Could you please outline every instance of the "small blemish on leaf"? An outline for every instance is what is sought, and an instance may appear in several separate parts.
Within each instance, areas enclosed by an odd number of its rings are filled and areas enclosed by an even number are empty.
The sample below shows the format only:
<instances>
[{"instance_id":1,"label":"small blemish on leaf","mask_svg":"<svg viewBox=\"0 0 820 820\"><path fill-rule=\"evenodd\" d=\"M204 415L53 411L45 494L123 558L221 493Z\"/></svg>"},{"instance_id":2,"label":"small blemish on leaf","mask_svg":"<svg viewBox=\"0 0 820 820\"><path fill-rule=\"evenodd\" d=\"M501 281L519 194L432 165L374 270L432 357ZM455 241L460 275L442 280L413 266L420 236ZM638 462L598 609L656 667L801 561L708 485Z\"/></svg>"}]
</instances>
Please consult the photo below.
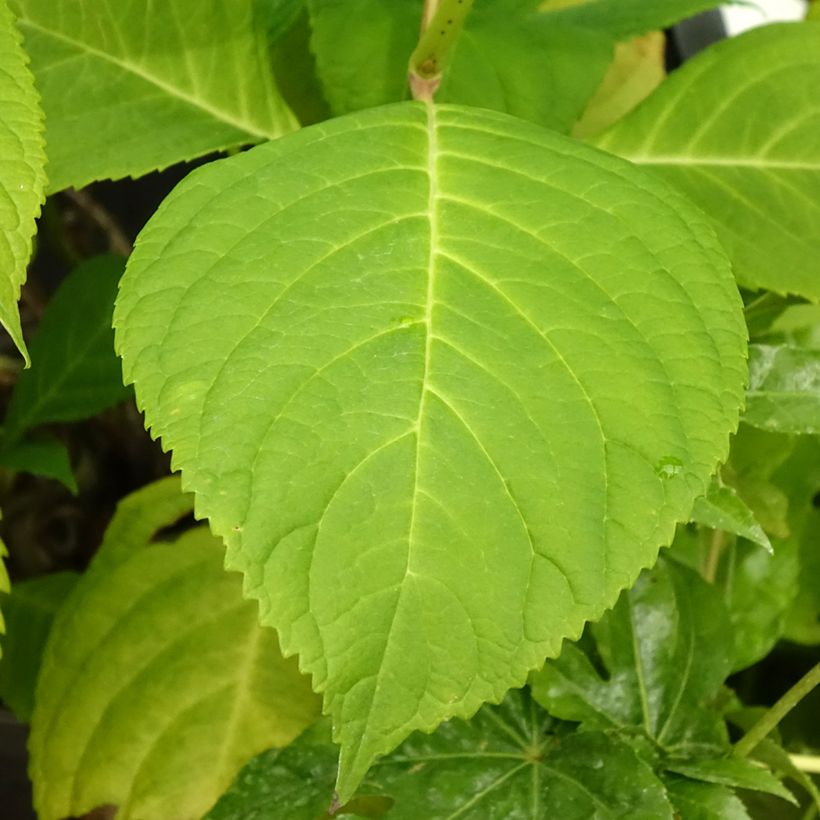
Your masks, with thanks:
<instances>
[{"instance_id":1,"label":"small blemish on leaf","mask_svg":"<svg viewBox=\"0 0 820 820\"><path fill-rule=\"evenodd\" d=\"M677 475L683 470L683 463L677 458L673 456L664 456L658 463L655 468L655 472L662 478L667 479Z\"/></svg>"}]
</instances>

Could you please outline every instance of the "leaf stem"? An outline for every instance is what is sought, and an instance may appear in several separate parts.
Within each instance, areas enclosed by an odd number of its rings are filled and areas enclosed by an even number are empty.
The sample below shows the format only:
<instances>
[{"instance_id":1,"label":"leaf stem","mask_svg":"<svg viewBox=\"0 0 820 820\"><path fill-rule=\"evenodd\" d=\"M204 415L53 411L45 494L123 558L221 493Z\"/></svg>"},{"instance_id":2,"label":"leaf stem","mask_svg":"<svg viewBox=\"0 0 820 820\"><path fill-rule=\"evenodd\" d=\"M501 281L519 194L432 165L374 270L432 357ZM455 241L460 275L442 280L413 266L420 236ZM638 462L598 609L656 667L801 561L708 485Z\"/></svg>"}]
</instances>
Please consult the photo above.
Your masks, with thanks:
<instances>
[{"instance_id":1,"label":"leaf stem","mask_svg":"<svg viewBox=\"0 0 820 820\"><path fill-rule=\"evenodd\" d=\"M774 704L761 718L734 746L733 755L740 758L747 756L780 722L794 707L820 683L820 662L811 669Z\"/></svg>"},{"instance_id":2,"label":"leaf stem","mask_svg":"<svg viewBox=\"0 0 820 820\"><path fill-rule=\"evenodd\" d=\"M425 0L422 21L422 32L417 46L410 58L408 72L410 88L414 99L431 102L440 82L449 56L473 4L474 0Z\"/></svg>"},{"instance_id":3,"label":"leaf stem","mask_svg":"<svg viewBox=\"0 0 820 820\"><path fill-rule=\"evenodd\" d=\"M717 529L713 531L710 541L704 569L704 578L710 583L714 583L717 575L717 571L720 559L726 543L726 534L723 530Z\"/></svg>"},{"instance_id":4,"label":"leaf stem","mask_svg":"<svg viewBox=\"0 0 820 820\"><path fill-rule=\"evenodd\" d=\"M815 774L820 774L820 756L810 755L790 754L789 756L792 763L796 768L804 772Z\"/></svg>"}]
</instances>

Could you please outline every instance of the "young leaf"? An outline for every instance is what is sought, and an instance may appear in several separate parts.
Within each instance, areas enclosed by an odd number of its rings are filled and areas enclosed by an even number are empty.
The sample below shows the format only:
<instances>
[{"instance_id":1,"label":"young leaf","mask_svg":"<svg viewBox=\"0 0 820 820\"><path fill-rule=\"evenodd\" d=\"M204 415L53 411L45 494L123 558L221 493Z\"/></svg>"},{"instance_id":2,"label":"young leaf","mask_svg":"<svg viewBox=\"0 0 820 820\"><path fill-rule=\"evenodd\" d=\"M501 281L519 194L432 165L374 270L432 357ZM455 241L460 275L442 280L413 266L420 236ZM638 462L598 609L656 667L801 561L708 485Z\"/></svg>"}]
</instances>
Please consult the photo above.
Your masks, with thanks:
<instances>
[{"instance_id":1,"label":"young leaf","mask_svg":"<svg viewBox=\"0 0 820 820\"><path fill-rule=\"evenodd\" d=\"M744 286L820 299L820 279L815 273L820 244L820 142L815 137L820 115L815 89L820 85L820 23L767 25L714 45L677 70L638 108L595 141L598 146L646 166L677 185L714 219L717 230L733 261L737 278Z\"/></svg>"},{"instance_id":2,"label":"young leaf","mask_svg":"<svg viewBox=\"0 0 820 820\"><path fill-rule=\"evenodd\" d=\"M775 795L795 804L798 804L794 797L771 772L744 760L725 758L710 759L700 758L695 760L670 762L665 763L665 770L694 779L732 787L764 792Z\"/></svg>"},{"instance_id":3,"label":"young leaf","mask_svg":"<svg viewBox=\"0 0 820 820\"><path fill-rule=\"evenodd\" d=\"M65 279L50 301L30 345L32 368L21 372L9 403L5 423L6 443L13 443L26 431L41 424L60 421L72 421L89 417L125 399L131 391L123 386L119 361L114 353L111 323L118 282L124 268L124 260L116 257L98 257L80 265Z\"/></svg>"},{"instance_id":4,"label":"young leaf","mask_svg":"<svg viewBox=\"0 0 820 820\"><path fill-rule=\"evenodd\" d=\"M16 442L4 447L0 450L0 465L16 472L24 472L59 481L71 492L76 494L78 489L67 448L60 440L52 438L46 439L32 439Z\"/></svg>"},{"instance_id":5,"label":"young leaf","mask_svg":"<svg viewBox=\"0 0 820 820\"><path fill-rule=\"evenodd\" d=\"M612 56L613 40L604 34L566 26L556 26L547 15L535 14L532 8L508 10L477 5L456 45L447 71L436 97L438 101L479 106L512 114L567 133L602 80ZM337 115L405 99L407 95L407 64L417 40L422 8L420 0L310 0L313 48L326 97Z\"/></svg>"},{"instance_id":6,"label":"young leaf","mask_svg":"<svg viewBox=\"0 0 820 820\"><path fill-rule=\"evenodd\" d=\"M732 487L724 486L714 478L707 494L696 500L692 514L692 520L714 529L724 530L747 539L761 546L771 554L772 546L767 535L755 518L753 513Z\"/></svg>"},{"instance_id":7,"label":"young leaf","mask_svg":"<svg viewBox=\"0 0 820 820\"><path fill-rule=\"evenodd\" d=\"M674 807L680 820L750 820L750 816L741 800L728 788L711 783L698 782L684 778L666 778L666 783L669 799Z\"/></svg>"},{"instance_id":8,"label":"young leaf","mask_svg":"<svg viewBox=\"0 0 820 820\"><path fill-rule=\"evenodd\" d=\"M597 655L606 669L605 677L596 665L597 657L568 642L557 660L548 660L543 670L531 676L534 697L555 717L580 722L590 729L640 728L660 745L682 753L695 744L706 744L719 748L726 742L722 718L703 705L715 696L731 669L731 628L718 591L696 573L673 562L661 560L651 571L645 571L631 590L623 593L615 608L590 629Z\"/></svg>"},{"instance_id":9,"label":"young leaf","mask_svg":"<svg viewBox=\"0 0 820 820\"><path fill-rule=\"evenodd\" d=\"M751 345L749 349L749 384L743 421L750 425L775 432L803 434L820 434L820 350L803 349L787 346Z\"/></svg>"},{"instance_id":10,"label":"young leaf","mask_svg":"<svg viewBox=\"0 0 820 820\"><path fill-rule=\"evenodd\" d=\"M376 755L388 752L414 729L431 729L448 716L470 716L484 700L497 699L607 607L672 536L724 452L742 394L744 331L728 266L701 215L668 188L627 164L533 125L491 112L407 103L334 120L197 171L169 197L143 233L123 279L114 322L128 380L137 385L138 401L197 498L197 510L227 542L229 566L243 570L247 593L260 601L262 621L279 629L286 653L298 652L335 719L342 750L340 789L347 798Z\"/></svg>"},{"instance_id":11,"label":"young leaf","mask_svg":"<svg viewBox=\"0 0 820 820\"><path fill-rule=\"evenodd\" d=\"M509 818L560 818L564 820L586 820L591 817L671 819L672 815L661 782L626 742L599 732L547 735L551 719L520 692L512 692L500 707L485 707L468 723L456 720L443 725L431 736L416 734L371 770L358 796L341 809L345 815L370 816L360 810L367 801L388 798L394 802L386 816L396 820L443 820L456 817L468 820L505 820ZM314 819L328 806L335 774L336 749L309 734L285 750L268 752L251 762L208 816L208 820L238 820L252 813L261 820Z\"/></svg>"},{"instance_id":12,"label":"young leaf","mask_svg":"<svg viewBox=\"0 0 820 820\"><path fill-rule=\"evenodd\" d=\"M50 820L81 814L106 803L119 806L118 818L199 817L214 801L248 759L271 745L285 745L314 719L318 705L306 679L299 674L295 662L282 659L274 631L257 625L256 604L242 599L239 578L223 571L220 545L203 529L197 529L170 543L161 542L139 549L126 548L93 563L57 616L43 657L32 720L31 771L39 817Z\"/></svg>"},{"instance_id":13,"label":"young leaf","mask_svg":"<svg viewBox=\"0 0 820 820\"><path fill-rule=\"evenodd\" d=\"M73 572L58 572L38 578L16 583L9 596L3 598L3 607L7 628L2 643L3 654L0 663L0 698L20 722L26 722L30 719L34 704L34 692L42 654L55 614L76 583L79 576Z\"/></svg>"},{"instance_id":14,"label":"young leaf","mask_svg":"<svg viewBox=\"0 0 820 820\"><path fill-rule=\"evenodd\" d=\"M43 116L16 26L5 0L0 0L0 155L2 162L0 169L0 192L4 201L0 212L0 321L28 363L29 359L22 333L17 303L21 287L25 281L35 224L44 196L45 181L42 130Z\"/></svg>"},{"instance_id":15,"label":"young leaf","mask_svg":"<svg viewBox=\"0 0 820 820\"><path fill-rule=\"evenodd\" d=\"M588 28L603 30L620 40L651 31L669 27L682 20L719 5L718 0L640 0L576 0L572 3L565 0L544 0L542 8L560 21ZM551 9L549 5L558 3L559 8Z\"/></svg>"},{"instance_id":16,"label":"young leaf","mask_svg":"<svg viewBox=\"0 0 820 820\"><path fill-rule=\"evenodd\" d=\"M160 3L101 3L97 0L10 0L20 22L45 112L51 191L82 186L94 180L138 175L222 149L274 138L295 128L295 121L276 88L270 67L267 39L271 12L255 0L166 0ZM281 15L291 14L286 4L280 4Z\"/></svg>"}]
</instances>

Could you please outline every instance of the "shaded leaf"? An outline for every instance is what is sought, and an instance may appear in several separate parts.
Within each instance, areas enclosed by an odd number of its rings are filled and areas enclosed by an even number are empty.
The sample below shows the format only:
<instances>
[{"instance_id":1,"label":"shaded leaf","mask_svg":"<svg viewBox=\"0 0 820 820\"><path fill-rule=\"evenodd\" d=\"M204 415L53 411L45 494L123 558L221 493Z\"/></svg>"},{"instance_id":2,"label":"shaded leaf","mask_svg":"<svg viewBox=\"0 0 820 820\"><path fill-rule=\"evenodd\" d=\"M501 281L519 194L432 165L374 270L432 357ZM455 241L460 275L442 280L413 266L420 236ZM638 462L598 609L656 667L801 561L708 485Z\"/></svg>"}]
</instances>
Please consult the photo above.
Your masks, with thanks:
<instances>
[{"instance_id":1,"label":"shaded leaf","mask_svg":"<svg viewBox=\"0 0 820 820\"><path fill-rule=\"evenodd\" d=\"M114 352L111 323L118 282L124 268L124 260L116 257L98 257L80 265L66 278L50 300L30 346L33 367L21 372L9 402L5 422L6 442L13 442L29 429L45 423L80 420L94 415L126 398L131 391L122 384L120 363Z\"/></svg>"},{"instance_id":2,"label":"shaded leaf","mask_svg":"<svg viewBox=\"0 0 820 820\"><path fill-rule=\"evenodd\" d=\"M566 26L556 26L550 16L534 13L531 2L512 9L498 3L476 6L456 44L436 99L440 102L473 105L505 112L567 133L602 79L612 56L613 40L602 33ZM417 41L422 11L421 0L309 0L313 33L312 44L325 94L336 116L408 98L407 63Z\"/></svg>"},{"instance_id":3,"label":"shaded leaf","mask_svg":"<svg viewBox=\"0 0 820 820\"><path fill-rule=\"evenodd\" d=\"M335 720L342 751L340 789L347 798L376 755L388 752L415 728L430 730L448 716L470 716L484 700L497 699L616 599L691 509L725 450L742 394L744 334L736 291L716 240L686 201L627 164L520 120L465 108L402 104L340 118L198 170L169 197L143 233L123 279L115 319L127 380L135 382L140 406L197 498L197 510L227 542L229 566L244 571L246 593L260 601L262 622L278 627L286 653L298 652Z\"/></svg>"},{"instance_id":4,"label":"shaded leaf","mask_svg":"<svg viewBox=\"0 0 820 820\"><path fill-rule=\"evenodd\" d=\"M696 500L692 514L692 520L712 528L726 531L747 539L761 546L770 553L773 552L771 543L752 512L732 487L722 485L718 480L713 480L708 493L704 496Z\"/></svg>"},{"instance_id":5,"label":"shaded leaf","mask_svg":"<svg viewBox=\"0 0 820 820\"><path fill-rule=\"evenodd\" d=\"M668 761L663 765L666 770L694 779L731 787L763 792L775 795L795 804L797 803L793 795L770 771L745 760L726 758L701 758L687 761Z\"/></svg>"},{"instance_id":6,"label":"shaded leaf","mask_svg":"<svg viewBox=\"0 0 820 820\"><path fill-rule=\"evenodd\" d=\"M431 736L415 734L391 755L374 765L358 795L342 810L365 817L358 808L372 793L395 801L386 816L396 820L442 820L458 816L470 820L511 820L515 818L560 818L564 820L587 820L591 817L662 819L673 817L660 782L626 742L595 732L558 736L545 733L553 722L521 692L512 692L500 707L485 707L468 723L454 720L443 725ZM328 805L334 774L332 747L317 745L311 736L278 753L271 751L251 763L209 816L209 820L247 817L251 808L261 820L317 817L318 813L290 814L290 794L316 811ZM296 785L303 777L301 793Z\"/></svg>"},{"instance_id":7,"label":"shaded leaf","mask_svg":"<svg viewBox=\"0 0 820 820\"><path fill-rule=\"evenodd\" d=\"M47 820L82 814L104 804L119 805L119 818L139 817L145 820L198 816L205 812L248 759L269 746L286 744L314 719L318 705L306 679L298 673L295 661L282 659L274 631L257 626L256 605L242 598L239 578L223 571L221 545L202 527L174 541L118 550L108 542L57 615L44 653L36 695L30 744L32 777L38 816Z\"/></svg>"},{"instance_id":8,"label":"shaded leaf","mask_svg":"<svg viewBox=\"0 0 820 820\"><path fill-rule=\"evenodd\" d=\"M814 91L820 84L820 24L799 23L764 26L711 46L673 73L642 105L594 141L599 147L620 154L673 182L710 215L732 259L739 282L746 286L820 299L820 279L816 275L816 264L820 251L820 141L814 138L820 119L820 104Z\"/></svg>"},{"instance_id":9,"label":"shaded leaf","mask_svg":"<svg viewBox=\"0 0 820 820\"><path fill-rule=\"evenodd\" d=\"M20 722L29 722L34 705L34 693L42 654L55 614L76 583L79 576L74 572L60 572L16 583L10 595L3 599L3 608L7 626L6 634L2 641L3 656L0 662L0 697Z\"/></svg>"},{"instance_id":10,"label":"shaded leaf","mask_svg":"<svg viewBox=\"0 0 820 820\"><path fill-rule=\"evenodd\" d=\"M21 287L25 281L35 227L44 196L45 176L44 169L45 157L42 138L43 118L33 80L27 65L27 59L20 43L21 38L5 0L0 0L0 155L2 159L0 170L0 191L3 201L0 210L0 321L28 363L28 355L23 337L17 304Z\"/></svg>"},{"instance_id":11,"label":"shaded leaf","mask_svg":"<svg viewBox=\"0 0 820 820\"><path fill-rule=\"evenodd\" d=\"M169 0L149 6L144 3L101 3L96 0L10 0L19 19L45 113L51 191L83 186L94 180L138 175L215 151L277 137L293 128L296 122L276 89L269 62L268 32L273 26L272 7L252 0L234 0L229 5L217 0ZM284 20L290 13L287 3L276 4Z\"/></svg>"},{"instance_id":12,"label":"shaded leaf","mask_svg":"<svg viewBox=\"0 0 820 820\"><path fill-rule=\"evenodd\" d=\"M0 466L19 472L24 472L46 478L57 480L73 493L77 493L78 489L67 448L63 442L57 439L28 439L5 446L0 451Z\"/></svg>"},{"instance_id":13,"label":"shaded leaf","mask_svg":"<svg viewBox=\"0 0 820 820\"><path fill-rule=\"evenodd\" d=\"M749 384L743 421L750 425L775 432L802 434L820 434L820 350L803 349L787 346L751 345L749 349Z\"/></svg>"},{"instance_id":14,"label":"shaded leaf","mask_svg":"<svg viewBox=\"0 0 820 820\"><path fill-rule=\"evenodd\" d=\"M681 820L751 820L743 803L730 789L720 785L694 781L682 778L668 778L666 782L669 799Z\"/></svg>"},{"instance_id":15,"label":"shaded leaf","mask_svg":"<svg viewBox=\"0 0 820 820\"><path fill-rule=\"evenodd\" d=\"M534 697L555 717L580 722L589 729L640 729L658 744L681 754L702 746L720 749L727 742L721 715L708 707L731 669L731 629L719 593L692 570L663 559L651 570L645 571L631 590L624 592L612 612L588 628L593 645L586 648L566 642L558 660L548 660L543 669L531 676Z\"/></svg>"}]
</instances>

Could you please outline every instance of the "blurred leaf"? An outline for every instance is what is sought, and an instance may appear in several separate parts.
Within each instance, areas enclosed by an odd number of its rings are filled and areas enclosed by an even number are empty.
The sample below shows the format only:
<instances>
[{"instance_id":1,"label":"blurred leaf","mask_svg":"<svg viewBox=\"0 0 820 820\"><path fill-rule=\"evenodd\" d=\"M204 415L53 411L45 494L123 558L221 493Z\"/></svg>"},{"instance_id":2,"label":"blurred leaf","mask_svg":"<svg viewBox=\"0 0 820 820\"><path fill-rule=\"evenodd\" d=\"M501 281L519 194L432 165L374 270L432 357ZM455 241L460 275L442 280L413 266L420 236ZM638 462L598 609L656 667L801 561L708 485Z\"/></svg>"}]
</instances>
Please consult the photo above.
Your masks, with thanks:
<instances>
[{"instance_id":1,"label":"blurred leaf","mask_svg":"<svg viewBox=\"0 0 820 820\"><path fill-rule=\"evenodd\" d=\"M28 364L28 355L22 333L17 303L22 285L25 281L35 227L44 196L45 176L44 170L45 156L43 148L43 116L32 76L27 65L28 59L20 44L21 37L5 0L0 0L0 158L0 194L3 198L0 213L0 323L7 331Z\"/></svg>"},{"instance_id":2,"label":"blurred leaf","mask_svg":"<svg viewBox=\"0 0 820 820\"><path fill-rule=\"evenodd\" d=\"M626 742L599 731L558 736L547 733L553 721L521 691L511 692L500 707L486 706L470 721L451 720L431 735L418 733L373 766L360 790L360 795L347 805L347 811L365 817L357 807L382 795L395 801L387 816L391 820L440 820L457 817L467 820L503 820L520 817L584 820L596 816L641 820L671 820L672 814L659 780ZM319 747L310 736L279 753L269 752L252 762L208 816L208 820L238 820L252 815L260 820L313 819L329 802L335 775L334 746ZM294 797L298 810L291 809Z\"/></svg>"},{"instance_id":3,"label":"blurred leaf","mask_svg":"<svg viewBox=\"0 0 820 820\"><path fill-rule=\"evenodd\" d=\"M721 752L727 741L722 718L705 704L715 697L730 671L732 652L731 628L719 592L693 571L663 558L652 570L644 571L633 588L623 593L613 610L588 628L593 645L565 643L558 660L548 660L542 671L531 675L534 698L557 718L580 722L588 729L640 729L662 747L682 755L689 749L706 747Z\"/></svg>"},{"instance_id":4,"label":"blurred leaf","mask_svg":"<svg viewBox=\"0 0 820 820\"><path fill-rule=\"evenodd\" d=\"M771 542L749 508L731 487L722 485L714 479L707 495L696 500L691 517L693 521L715 529L723 530L743 537L761 546L770 553L772 552Z\"/></svg>"},{"instance_id":5,"label":"blurred leaf","mask_svg":"<svg viewBox=\"0 0 820 820\"><path fill-rule=\"evenodd\" d=\"M8 556L8 551L2 539L0 539L0 593L9 593L10 589L10 581L5 561ZM0 634L4 634L6 628L5 619L2 610L0 610ZM2 652L5 642L4 640L0 640L0 658L2 658Z\"/></svg>"},{"instance_id":6,"label":"blurred leaf","mask_svg":"<svg viewBox=\"0 0 820 820\"><path fill-rule=\"evenodd\" d=\"M795 23L764 25L709 47L671 74L648 99L593 142L601 148L621 155L674 183L709 214L733 263L738 282L749 288L801 295L816 302L820 297L820 278L816 273L820 242L820 142L816 138L817 123L816 90L820 85L820 23Z\"/></svg>"},{"instance_id":7,"label":"blurred leaf","mask_svg":"<svg viewBox=\"0 0 820 820\"><path fill-rule=\"evenodd\" d=\"M0 661L0 697L20 722L29 722L34 705L34 693L42 654L55 614L76 583L79 576L76 572L58 572L41 577L16 583L10 595L3 600L3 607L7 625L6 636L2 641L3 655Z\"/></svg>"},{"instance_id":8,"label":"blurred leaf","mask_svg":"<svg viewBox=\"0 0 820 820\"><path fill-rule=\"evenodd\" d=\"M477 3L452 53L451 61L436 97L437 101L474 105L508 113L567 133L602 80L612 56L613 39L602 33L556 24L550 15L534 14L531 3L514 4L514 9L498 3L483 6ZM422 0L308 0L313 30L312 45L325 94L335 115L407 99L407 64L417 40L422 11Z\"/></svg>"},{"instance_id":9,"label":"blurred leaf","mask_svg":"<svg viewBox=\"0 0 820 820\"><path fill-rule=\"evenodd\" d=\"M9 403L5 423L6 442L13 443L27 430L46 423L78 420L90 417L128 397L132 391L123 386L120 363L114 352L114 334L111 324L118 283L124 267L124 260L117 257L101 256L85 262L72 271L62 283L48 304L36 333L30 344L32 367L21 372Z\"/></svg>"},{"instance_id":10,"label":"blurred leaf","mask_svg":"<svg viewBox=\"0 0 820 820\"><path fill-rule=\"evenodd\" d=\"M26 472L34 475L59 481L75 495L78 491L76 480L72 468L68 451L64 443L57 439L29 439L13 443L0 449L0 465L16 472Z\"/></svg>"},{"instance_id":11,"label":"blurred leaf","mask_svg":"<svg viewBox=\"0 0 820 820\"><path fill-rule=\"evenodd\" d=\"M40 820L54 820L84 813L104 804L119 805L118 817L146 820L199 816L208 809L249 758L272 745L286 745L318 714L318 700L293 660L282 659L275 632L257 625L257 604L243 598L239 576L223 571L223 545L201 527L170 542L158 542L138 548L108 540L56 617L43 657L35 700L30 743L32 780ZM168 508L166 520L153 516L151 526L173 523L180 510ZM163 482L162 494L171 489L171 482Z\"/></svg>"},{"instance_id":12,"label":"blurred leaf","mask_svg":"<svg viewBox=\"0 0 820 820\"><path fill-rule=\"evenodd\" d=\"M682 778L666 778L666 784L669 798L677 813L678 820L750 820L750 816L746 810L742 801L734 794L732 790L716 784L700 782Z\"/></svg>"},{"instance_id":13,"label":"blurred leaf","mask_svg":"<svg viewBox=\"0 0 820 820\"><path fill-rule=\"evenodd\" d=\"M650 33L616 44L613 61L610 65L602 83L587 105L580 119L572 128L572 136L581 139L586 139L602 132L624 116L650 94L665 79L665 35L661 32Z\"/></svg>"},{"instance_id":14,"label":"blurred leaf","mask_svg":"<svg viewBox=\"0 0 820 820\"><path fill-rule=\"evenodd\" d=\"M692 779L738 788L769 793L782 798L792 803L798 804L789 790L769 771L745 760L729 758L706 759L701 758L684 762L666 762L663 767L668 771L683 775Z\"/></svg>"},{"instance_id":15,"label":"blurred leaf","mask_svg":"<svg viewBox=\"0 0 820 820\"><path fill-rule=\"evenodd\" d=\"M102 3L98 0L12 0L12 8L17 12L45 113L50 191L83 186L94 180L134 176L220 150L277 137L295 128L295 120L277 90L270 67L268 35L275 29L275 11L286 21L292 11L288 2L262 3L252 0L164 0L160 3Z\"/></svg>"},{"instance_id":16,"label":"blurred leaf","mask_svg":"<svg viewBox=\"0 0 820 820\"><path fill-rule=\"evenodd\" d=\"M743 421L756 427L777 432L801 434L820 434L820 351L785 346L749 345L749 384Z\"/></svg>"}]
</instances>

